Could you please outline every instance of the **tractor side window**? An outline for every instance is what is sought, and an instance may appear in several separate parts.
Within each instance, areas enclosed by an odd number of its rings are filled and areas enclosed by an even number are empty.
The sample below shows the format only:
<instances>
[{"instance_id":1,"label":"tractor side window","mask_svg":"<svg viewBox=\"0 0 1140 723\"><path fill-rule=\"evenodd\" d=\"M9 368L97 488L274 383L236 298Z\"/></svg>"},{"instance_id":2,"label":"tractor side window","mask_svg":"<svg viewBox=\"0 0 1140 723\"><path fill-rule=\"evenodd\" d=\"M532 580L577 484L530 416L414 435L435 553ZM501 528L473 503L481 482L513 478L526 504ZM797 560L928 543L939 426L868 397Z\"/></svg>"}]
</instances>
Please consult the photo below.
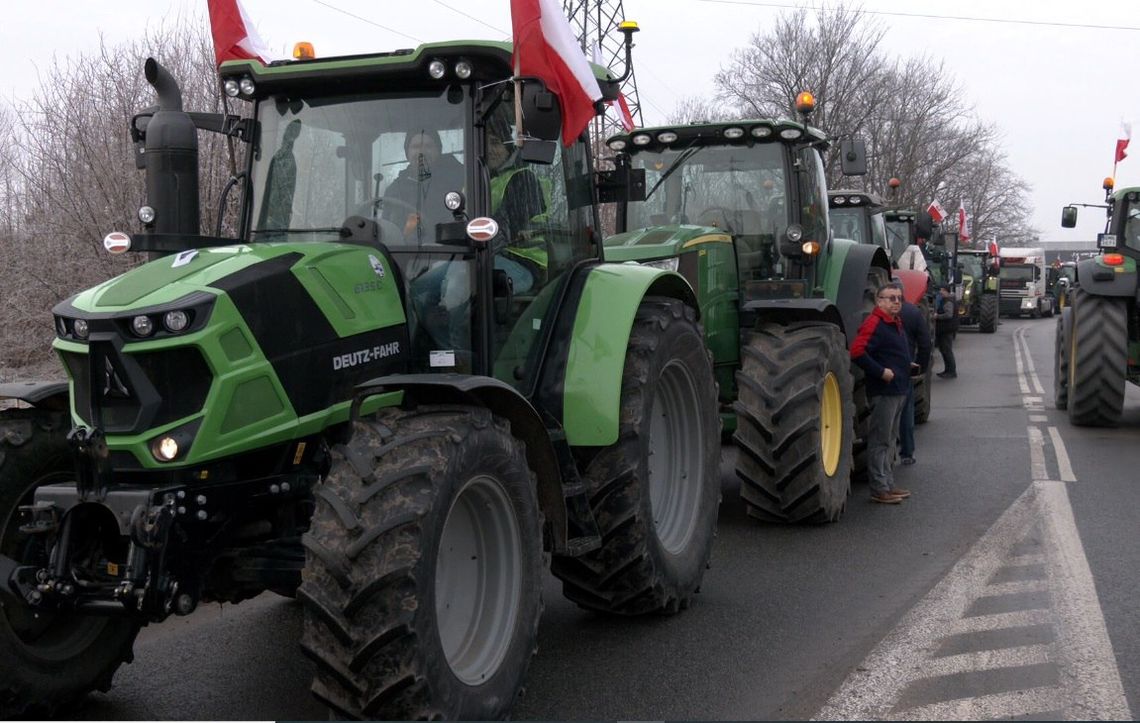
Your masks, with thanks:
<instances>
[{"instance_id":1,"label":"tractor side window","mask_svg":"<svg viewBox=\"0 0 1140 723\"><path fill-rule=\"evenodd\" d=\"M1140 250L1140 206L1130 206L1127 212L1124 230L1124 245L1131 249Z\"/></svg>"},{"instance_id":2,"label":"tractor side window","mask_svg":"<svg viewBox=\"0 0 1140 723\"><path fill-rule=\"evenodd\" d=\"M884 249L890 254L891 249L887 241L887 234L885 221L882 213L875 213L870 216L872 243Z\"/></svg>"},{"instance_id":3,"label":"tractor side window","mask_svg":"<svg viewBox=\"0 0 1140 723\"><path fill-rule=\"evenodd\" d=\"M804 240L814 240L824 244L829 237L828 208L825 173L822 159L818 151L812 148L804 148L800 152L801 171L798 176L801 212L801 220Z\"/></svg>"}]
</instances>

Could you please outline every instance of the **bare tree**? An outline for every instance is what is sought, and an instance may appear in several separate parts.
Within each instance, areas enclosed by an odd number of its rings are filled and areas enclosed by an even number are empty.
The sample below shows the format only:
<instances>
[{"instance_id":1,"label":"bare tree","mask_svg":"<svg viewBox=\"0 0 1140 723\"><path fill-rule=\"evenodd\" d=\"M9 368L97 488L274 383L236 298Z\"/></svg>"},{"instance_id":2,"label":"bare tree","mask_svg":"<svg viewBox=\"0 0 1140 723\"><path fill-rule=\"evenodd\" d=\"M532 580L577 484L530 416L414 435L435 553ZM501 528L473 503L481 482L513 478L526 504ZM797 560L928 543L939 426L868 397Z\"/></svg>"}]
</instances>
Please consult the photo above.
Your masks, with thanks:
<instances>
[{"instance_id":1,"label":"bare tree","mask_svg":"<svg viewBox=\"0 0 1140 723\"><path fill-rule=\"evenodd\" d=\"M222 107L209 32L203 17L155 30L135 41L111 46L104 42L96 52L65 59L47 72L33 97L16 105L15 113L0 117L0 145L7 163L0 163L0 198L5 202L0 231L10 237L0 250L6 282L0 286L0 301L7 310L0 328L0 364L8 367L40 363L51 357L51 307L59 300L120 273L144 260L136 257L112 257L103 250L101 239L111 230L140 231L137 210L145 201L144 176L135 166L128 125L133 114L156 103L155 94L143 77L143 62L153 54L180 81L186 109L218 112ZM202 184L202 230L213 234L217 199L230 173L223 138L200 133L200 173Z\"/></svg>"},{"instance_id":2,"label":"bare tree","mask_svg":"<svg viewBox=\"0 0 1140 723\"><path fill-rule=\"evenodd\" d=\"M747 47L736 50L715 77L720 99L735 106L737 117L768 117L791 114L796 94L807 89L816 96L816 110L809 121L839 140L858 136L867 142L868 174L860 181L840 177L837 146L826 157L830 187L857 187L886 193L889 179L897 176L903 185L887 197L894 204L924 209L937 194L942 204L957 206L957 199L969 198L976 238L1024 236L1032 232L1026 226L1030 209L1023 203L1028 186L1007 168L995 126L977 117L957 82L942 64L927 58L888 59L881 48L885 31L880 22L842 4L815 10L801 8L780 16L771 29L755 34Z\"/></svg>"}]
</instances>

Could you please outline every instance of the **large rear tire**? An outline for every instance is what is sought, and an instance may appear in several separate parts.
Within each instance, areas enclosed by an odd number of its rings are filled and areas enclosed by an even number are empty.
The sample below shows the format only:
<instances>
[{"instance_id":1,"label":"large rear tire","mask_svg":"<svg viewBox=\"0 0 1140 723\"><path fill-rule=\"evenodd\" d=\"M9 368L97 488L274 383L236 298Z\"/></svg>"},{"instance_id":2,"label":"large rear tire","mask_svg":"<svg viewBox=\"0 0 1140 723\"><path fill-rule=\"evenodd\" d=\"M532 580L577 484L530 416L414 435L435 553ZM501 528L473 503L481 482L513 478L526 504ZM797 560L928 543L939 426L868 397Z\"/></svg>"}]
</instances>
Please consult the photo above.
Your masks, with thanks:
<instances>
[{"instance_id":1,"label":"large rear tire","mask_svg":"<svg viewBox=\"0 0 1140 723\"><path fill-rule=\"evenodd\" d=\"M356 425L351 442L333 449L333 471L316 491L317 505L310 532L303 537L308 559L298 596L304 607L303 651L317 663L312 692L338 715L360 718L431 719L494 719L506 716L518 695L535 648L541 608L542 530L534 475L527 466L523 443L511 434L507 422L482 408L424 405L413 411L387 410Z\"/></svg>"},{"instance_id":2,"label":"large rear tire","mask_svg":"<svg viewBox=\"0 0 1140 723\"><path fill-rule=\"evenodd\" d=\"M140 624L126 617L90 616L64 612L33 611L28 607L4 604L0 610L0 707L0 719L9 720L19 717L47 718L72 705L92 690L109 691L115 670L132 659L132 647ZM31 504L36 487L74 480L74 467L66 436L68 422L65 413L34 409L11 409L0 412L0 552L20 562L47 564L50 550L44 535L27 535L19 531L18 506Z\"/></svg>"},{"instance_id":3,"label":"large rear tire","mask_svg":"<svg viewBox=\"0 0 1140 723\"><path fill-rule=\"evenodd\" d=\"M1072 322L1070 308L1066 307L1062 309L1057 319L1055 336L1054 363L1054 399L1055 407L1059 410L1066 410L1068 406L1069 356L1071 349L1070 338Z\"/></svg>"},{"instance_id":4,"label":"large rear tire","mask_svg":"<svg viewBox=\"0 0 1140 723\"><path fill-rule=\"evenodd\" d=\"M998 299L996 295L992 294L982 294L979 303L979 331L983 333L995 333L998 319Z\"/></svg>"},{"instance_id":5,"label":"large rear tire","mask_svg":"<svg viewBox=\"0 0 1140 723\"><path fill-rule=\"evenodd\" d=\"M931 408L931 396L933 388L932 380L934 372L932 364L928 364L926 369L922 375L913 378L915 407L914 414L914 424L925 424L929 419Z\"/></svg>"},{"instance_id":6,"label":"large rear tire","mask_svg":"<svg viewBox=\"0 0 1140 723\"><path fill-rule=\"evenodd\" d=\"M742 368L737 374L738 399L736 406L738 425L734 440L738 448L737 473L741 480L741 492L748 514L764 521L787 523L821 523L837 521L843 513L850 489L854 409L849 357L842 332L833 324L805 322L785 326L765 322L748 335L742 349Z\"/></svg>"},{"instance_id":7,"label":"large rear tire","mask_svg":"<svg viewBox=\"0 0 1140 723\"><path fill-rule=\"evenodd\" d=\"M1122 415L1128 358L1128 335L1126 299L1093 295L1081 290L1073 298L1069 359L1068 408L1070 422L1079 426L1112 426L1118 422Z\"/></svg>"},{"instance_id":8,"label":"large rear tire","mask_svg":"<svg viewBox=\"0 0 1140 723\"><path fill-rule=\"evenodd\" d=\"M716 387L711 360L693 309L674 299L647 297L637 311L626 354L621 393L618 442L597 452L586 468L584 478L602 539L602 547L579 557L554 557L551 572L563 582L563 595L583 607L603 612L630 615L652 612L674 613L687 607L700 585L711 555L720 498L720 431Z\"/></svg>"}]
</instances>

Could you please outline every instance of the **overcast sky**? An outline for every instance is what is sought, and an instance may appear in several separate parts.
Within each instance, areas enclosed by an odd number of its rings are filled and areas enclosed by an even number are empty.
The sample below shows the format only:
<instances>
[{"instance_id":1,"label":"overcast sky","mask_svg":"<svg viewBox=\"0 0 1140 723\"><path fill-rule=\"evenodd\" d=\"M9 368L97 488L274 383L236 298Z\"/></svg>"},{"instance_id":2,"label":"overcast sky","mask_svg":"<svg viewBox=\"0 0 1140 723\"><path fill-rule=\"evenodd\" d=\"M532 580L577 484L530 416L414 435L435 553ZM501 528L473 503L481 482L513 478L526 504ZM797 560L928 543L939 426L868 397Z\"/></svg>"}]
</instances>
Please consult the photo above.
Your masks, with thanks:
<instances>
[{"instance_id":1,"label":"overcast sky","mask_svg":"<svg viewBox=\"0 0 1140 723\"><path fill-rule=\"evenodd\" d=\"M1140 101L1135 69L1140 68L1140 0L1017 0L998 2L991 0L865 0L859 5L887 29L883 48L904 56L925 54L944 61L980 117L999 125L1011 168L1034 188L1025 201L1034 208L1032 220L1045 240L1091 240L1103 225L1103 211L1082 208L1078 229L1060 229L1060 208L1067 202L1101 202L1100 181L1112 172L1113 151L1124 121L1135 121L1140 136ZM319 55L385 51L431 41L467 38L508 39L510 29L509 0L242 0L263 39L284 58L298 39L313 42ZM634 55L645 124L661 123L682 97L713 95L712 78L732 49L746 45L754 33L768 30L778 15L801 3L791 0L624 0L625 15L641 24ZM54 58L95 49L101 35L111 44L166 23L205 18L206 0L145 0L136 4L111 0L42 0L5 4L4 27L8 58L0 68L0 95L10 99L30 96L38 85L37 72L50 66ZM1140 137L1117 170L1117 187L1140 184ZM957 208L958 199L940 198L945 208Z\"/></svg>"}]
</instances>

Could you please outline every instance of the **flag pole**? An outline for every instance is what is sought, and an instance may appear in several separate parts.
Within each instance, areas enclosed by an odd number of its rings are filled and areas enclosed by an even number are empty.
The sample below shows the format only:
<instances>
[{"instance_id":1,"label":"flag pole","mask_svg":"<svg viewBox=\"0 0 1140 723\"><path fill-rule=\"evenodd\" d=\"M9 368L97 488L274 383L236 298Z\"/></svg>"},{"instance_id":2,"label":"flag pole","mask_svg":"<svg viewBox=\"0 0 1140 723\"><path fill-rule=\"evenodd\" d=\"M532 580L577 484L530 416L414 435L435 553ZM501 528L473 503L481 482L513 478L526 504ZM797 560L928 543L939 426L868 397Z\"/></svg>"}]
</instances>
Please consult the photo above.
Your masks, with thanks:
<instances>
[{"instance_id":1,"label":"flag pole","mask_svg":"<svg viewBox=\"0 0 1140 723\"><path fill-rule=\"evenodd\" d=\"M521 97L523 90L523 85L520 76L521 65L518 51L516 46L515 51L514 83L515 83L514 103L516 131L515 135L516 149L522 148L523 143L523 117Z\"/></svg>"}]
</instances>

